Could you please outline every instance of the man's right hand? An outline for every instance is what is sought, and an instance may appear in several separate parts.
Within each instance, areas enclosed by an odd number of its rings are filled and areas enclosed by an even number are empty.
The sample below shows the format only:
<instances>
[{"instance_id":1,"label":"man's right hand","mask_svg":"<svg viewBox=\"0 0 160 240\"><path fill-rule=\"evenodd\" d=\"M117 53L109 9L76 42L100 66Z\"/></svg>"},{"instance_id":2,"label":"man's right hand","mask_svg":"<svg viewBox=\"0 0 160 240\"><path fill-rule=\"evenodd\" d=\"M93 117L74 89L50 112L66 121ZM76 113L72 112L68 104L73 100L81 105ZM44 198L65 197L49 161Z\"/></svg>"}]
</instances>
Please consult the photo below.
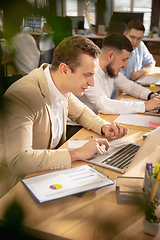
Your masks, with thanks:
<instances>
[{"instance_id":1,"label":"man's right hand","mask_svg":"<svg viewBox=\"0 0 160 240\"><path fill-rule=\"evenodd\" d=\"M146 103L145 101L145 111L149 111L160 108L160 96L157 96L153 98L152 99L147 101Z\"/></svg>"},{"instance_id":2,"label":"man's right hand","mask_svg":"<svg viewBox=\"0 0 160 240\"><path fill-rule=\"evenodd\" d=\"M102 151L101 145L105 145L106 152L107 151L109 147L109 143L106 138L101 138L95 139L97 138L92 138L85 144L81 147L76 149L73 149L69 150L69 151L71 158L71 162L78 160L86 160L90 158L94 155L96 154L98 155L102 155L103 153L103 149Z\"/></svg>"}]
</instances>

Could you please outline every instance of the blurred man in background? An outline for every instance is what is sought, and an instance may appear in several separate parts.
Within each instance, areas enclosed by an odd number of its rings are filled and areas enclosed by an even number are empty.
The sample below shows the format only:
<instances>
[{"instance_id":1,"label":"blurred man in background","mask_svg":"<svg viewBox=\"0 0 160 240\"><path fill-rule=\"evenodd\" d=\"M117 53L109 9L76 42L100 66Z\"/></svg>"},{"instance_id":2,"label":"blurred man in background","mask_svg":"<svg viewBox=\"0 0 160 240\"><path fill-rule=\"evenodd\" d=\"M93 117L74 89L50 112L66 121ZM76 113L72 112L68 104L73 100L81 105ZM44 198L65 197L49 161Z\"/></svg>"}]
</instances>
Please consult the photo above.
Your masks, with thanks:
<instances>
[{"instance_id":1,"label":"blurred man in background","mask_svg":"<svg viewBox=\"0 0 160 240\"><path fill-rule=\"evenodd\" d=\"M130 55L130 58L128 59L127 66L121 70L124 76L125 76L129 79L135 81L142 77L144 75L153 71L155 67L155 63L156 63L151 53L150 53L145 45L142 40L144 32L145 32L145 28L141 21L137 19L132 19L127 25L126 30L124 34L130 41L132 45L133 49L133 50Z\"/></svg>"}]
</instances>

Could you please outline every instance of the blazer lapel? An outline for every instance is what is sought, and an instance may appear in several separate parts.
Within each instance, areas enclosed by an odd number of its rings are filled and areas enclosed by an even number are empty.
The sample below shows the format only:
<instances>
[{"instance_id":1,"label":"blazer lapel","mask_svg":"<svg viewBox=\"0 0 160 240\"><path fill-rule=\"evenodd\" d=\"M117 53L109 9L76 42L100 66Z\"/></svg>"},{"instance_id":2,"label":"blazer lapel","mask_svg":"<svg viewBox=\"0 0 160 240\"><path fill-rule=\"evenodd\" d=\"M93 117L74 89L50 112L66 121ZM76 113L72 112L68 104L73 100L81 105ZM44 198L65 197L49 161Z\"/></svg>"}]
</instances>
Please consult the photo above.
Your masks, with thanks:
<instances>
[{"instance_id":1,"label":"blazer lapel","mask_svg":"<svg viewBox=\"0 0 160 240\"><path fill-rule=\"evenodd\" d=\"M52 138L52 125L54 122L54 113L53 111L51 99L49 90L46 77L44 73L44 69L49 65L47 64L43 64L39 69L39 71L37 71L38 86L43 97L43 99L45 103L46 108L47 108L50 120L51 134L51 140ZM50 146L48 147L51 147L51 143L50 141Z\"/></svg>"},{"instance_id":2,"label":"blazer lapel","mask_svg":"<svg viewBox=\"0 0 160 240\"><path fill-rule=\"evenodd\" d=\"M38 85L42 95L45 102L46 107L47 107L50 119L51 131L52 134L52 125L54 122L54 114L53 110L52 105L50 94L48 87L47 81L43 70L49 65L47 64L42 64L38 72L37 73ZM68 99L66 99L63 104L63 129L64 129L63 133L60 143L61 144L62 142L63 144L66 139L66 124L68 113ZM50 146L51 148L51 144L50 142Z\"/></svg>"}]
</instances>

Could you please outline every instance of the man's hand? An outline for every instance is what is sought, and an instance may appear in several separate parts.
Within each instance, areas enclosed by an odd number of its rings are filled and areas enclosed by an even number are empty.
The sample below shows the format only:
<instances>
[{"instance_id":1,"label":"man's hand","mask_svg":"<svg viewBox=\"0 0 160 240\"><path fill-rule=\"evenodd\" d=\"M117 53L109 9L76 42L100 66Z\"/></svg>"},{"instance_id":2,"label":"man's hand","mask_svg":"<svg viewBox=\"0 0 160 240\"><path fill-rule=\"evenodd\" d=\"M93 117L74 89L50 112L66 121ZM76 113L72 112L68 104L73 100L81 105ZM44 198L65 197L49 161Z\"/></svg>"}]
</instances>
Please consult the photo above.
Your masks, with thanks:
<instances>
[{"instance_id":1,"label":"man's hand","mask_svg":"<svg viewBox=\"0 0 160 240\"><path fill-rule=\"evenodd\" d=\"M146 103L145 101L145 111L151 111L151 110L160 108L160 96L155 96L155 97L150 100L149 99Z\"/></svg>"},{"instance_id":2,"label":"man's hand","mask_svg":"<svg viewBox=\"0 0 160 240\"><path fill-rule=\"evenodd\" d=\"M102 134L103 132L107 139L108 138L113 139L117 139L121 138L127 134L128 130L128 128L117 123L113 123L109 124L111 125L107 124L102 127Z\"/></svg>"},{"instance_id":3,"label":"man's hand","mask_svg":"<svg viewBox=\"0 0 160 240\"><path fill-rule=\"evenodd\" d=\"M76 149L73 149L69 150L69 151L71 158L71 162L78 160L85 160L90 158L94 155L96 154L98 155L102 155L103 153L103 149L102 151L101 145L105 145L105 147L106 151L107 151L109 147L109 143L108 143L107 139L102 138L96 139L97 138L92 138L85 144L81 147Z\"/></svg>"},{"instance_id":4,"label":"man's hand","mask_svg":"<svg viewBox=\"0 0 160 240\"><path fill-rule=\"evenodd\" d=\"M155 69L155 65L153 64L149 64L147 65L139 70L140 71L134 72L133 71L130 75L130 80L134 81L138 80L138 79L143 77L148 73L154 73Z\"/></svg>"},{"instance_id":5,"label":"man's hand","mask_svg":"<svg viewBox=\"0 0 160 240\"><path fill-rule=\"evenodd\" d=\"M142 77L144 74L140 69L139 71L135 72L131 72L130 76L130 80L135 81Z\"/></svg>"}]
</instances>

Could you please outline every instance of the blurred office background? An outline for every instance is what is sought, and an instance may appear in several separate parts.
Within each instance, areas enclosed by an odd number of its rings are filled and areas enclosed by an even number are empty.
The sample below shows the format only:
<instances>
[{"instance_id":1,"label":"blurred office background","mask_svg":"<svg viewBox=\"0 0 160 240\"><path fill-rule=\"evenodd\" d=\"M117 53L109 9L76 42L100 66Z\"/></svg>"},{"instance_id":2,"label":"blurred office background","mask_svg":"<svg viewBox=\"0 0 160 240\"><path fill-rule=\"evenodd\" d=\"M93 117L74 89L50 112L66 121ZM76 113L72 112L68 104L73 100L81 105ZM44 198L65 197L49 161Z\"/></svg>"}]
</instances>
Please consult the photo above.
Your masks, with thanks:
<instances>
[{"instance_id":1,"label":"blurred office background","mask_svg":"<svg viewBox=\"0 0 160 240\"><path fill-rule=\"evenodd\" d=\"M157 26L159 29L159 10L160 12L159 4L160 0L127 0L129 1L123 0L20 0L8 0L0 2L0 31L3 31L3 17L5 18L6 11L10 13L10 15L14 15L15 20L17 18L16 11L22 16L24 16L22 23L23 26L29 25L35 28L42 27L45 21L50 21L51 23L53 17L58 16L64 17L67 16L71 16L75 17L75 21L78 16L84 17L84 26L82 25L84 29L89 29L93 26L96 26L96 24L105 25L106 29L109 27L110 22L113 15L118 12L125 13L143 13L143 22L145 26L146 30L145 34L148 35L153 26ZM26 5L25 2L28 2L32 8L25 8L27 7L22 8L22 3ZM28 21L29 17L33 17L32 18L33 23ZM97 29L94 30L97 32ZM122 21L124 20L122 17ZM27 16L25 15L30 14Z\"/></svg>"},{"instance_id":2,"label":"blurred office background","mask_svg":"<svg viewBox=\"0 0 160 240\"><path fill-rule=\"evenodd\" d=\"M91 38L100 48L103 37L108 33L115 31L119 31L123 32L127 23L134 18L140 19L143 23L146 30L144 36L146 38L151 37L152 29L156 29L158 39L155 41L145 41L146 45L154 56L157 62L157 66L160 66L160 43L159 39L160 27L160 1L158 0L100 0L7 0L3 1L0 1L0 40L2 47L5 41L8 41L19 31L29 32L34 38L41 53L45 51L54 52L54 47L65 37L75 34L84 34ZM2 52L2 62L0 59L0 64L2 64L3 75L7 76L15 73L15 67L11 59L6 59L7 57ZM42 39L47 39L47 33L51 40L53 34L53 45L50 41L49 46L53 46L41 50L39 46L46 46L42 43ZM40 61L41 64L44 58L46 62L46 55L42 55ZM46 32L45 28L46 24L50 27L50 31ZM50 63L51 60L47 61Z\"/></svg>"}]
</instances>

